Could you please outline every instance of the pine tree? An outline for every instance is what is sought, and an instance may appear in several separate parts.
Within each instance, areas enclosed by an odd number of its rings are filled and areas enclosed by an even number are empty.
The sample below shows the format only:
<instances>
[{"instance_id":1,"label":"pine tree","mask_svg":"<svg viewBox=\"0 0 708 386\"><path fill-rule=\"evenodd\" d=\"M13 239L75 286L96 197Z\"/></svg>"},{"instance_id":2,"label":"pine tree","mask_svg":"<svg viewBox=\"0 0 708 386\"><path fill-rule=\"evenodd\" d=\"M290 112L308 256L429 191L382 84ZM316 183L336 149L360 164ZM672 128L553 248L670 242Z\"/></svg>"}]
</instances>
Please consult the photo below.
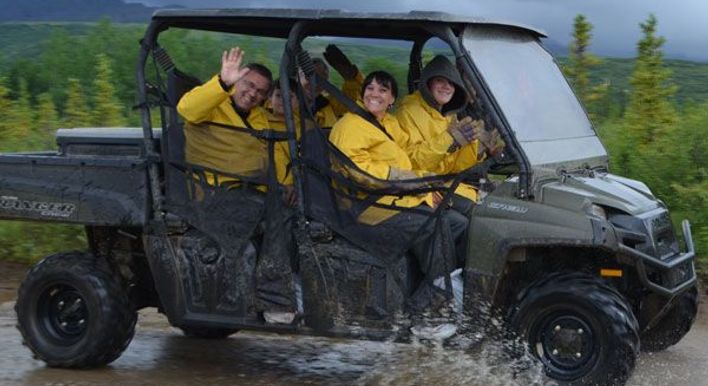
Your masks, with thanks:
<instances>
[{"instance_id":1,"label":"pine tree","mask_svg":"<svg viewBox=\"0 0 708 386\"><path fill-rule=\"evenodd\" d=\"M112 72L109 59L104 53L97 55L97 73L93 83L94 95L93 102L92 123L97 126L106 127L125 126L125 119L122 113L123 107L116 96L115 88L112 83Z\"/></svg>"},{"instance_id":2,"label":"pine tree","mask_svg":"<svg viewBox=\"0 0 708 386\"><path fill-rule=\"evenodd\" d=\"M644 181L658 197L670 201L674 194L671 184L683 180L687 177L685 168L680 167L685 163L686 155L681 146L682 139L676 136L677 113L672 103L676 88L670 81L670 72L663 64L662 46L665 42L665 38L656 36L657 19L651 14L646 22L640 24L643 36L638 43L638 55L630 82L632 88L624 121L633 146L628 158L628 168L631 172L630 176Z\"/></svg>"},{"instance_id":3,"label":"pine tree","mask_svg":"<svg viewBox=\"0 0 708 386\"><path fill-rule=\"evenodd\" d=\"M38 96L36 119L35 122L33 136L37 149L46 150L52 148L54 140L54 133L60 124L59 117L57 113L55 105L51 96L49 93L43 93Z\"/></svg>"},{"instance_id":4,"label":"pine tree","mask_svg":"<svg viewBox=\"0 0 708 386\"><path fill-rule=\"evenodd\" d=\"M34 119L30 102L30 98L27 86L27 82L20 78L17 93L16 91L17 98L11 102L11 108L3 119L7 121L7 126L2 140L8 144L9 150L26 150L30 148L28 141Z\"/></svg>"},{"instance_id":5,"label":"pine tree","mask_svg":"<svg viewBox=\"0 0 708 386\"><path fill-rule=\"evenodd\" d=\"M41 69L38 75L39 80L45 85L49 85L49 91L52 95L58 106L65 106L66 102L68 82L69 79L84 76L89 73L82 68L86 60L85 55L86 49L85 44L81 38L69 35L64 26L54 26L52 30L51 34L42 46L42 53L40 57Z\"/></svg>"},{"instance_id":6,"label":"pine tree","mask_svg":"<svg viewBox=\"0 0 708 386\"><path fill-rule=\"evenodd\" d=\"M676 112L671 102L678 88L670 82L671 71L664 66L662 47L665 42L665 38L656 36L657 18L652 13L645 23L640 24L644 37L638 42L638 55L630 82L632 88L626 113L628 129L638 138L640 145L645 145L654 141L661 132L673 127L676 121Z\"/></svg>"},{"instance_id":7,"label":"pine tree","mask_svg":"<svg viewBox=\"0 0 708 386\"><path fill-rule=\"evenodd\" d=\"M574 24L573 41L569 48L569 64L565 67L565 72L574 88L576 93L585 106L592 119L598 116L598 102L607 96L607 92L609 85L607 82L596 85L591 85L589 74L591 68L600 64L601 60L595 56L588 52L591 38L592 24L587 21L584 15L578 14L574 20Z\"/></svg>"},{"instance_id":8,"label":"pine tree","mask_svg":"<svg viewBox=\"0 0 708 386\"><path fill-rule=\"evenodd\" d=\"M9 97L9 90L5 86L5 79L0 77L0 110L3 114L7 115L11 114L13 108L11 99ZM12 124L5 119L0 119L0 138L7 138ZM0 141L0 151L4 152L10 150L8 144L10 143L7 141Z\"/></svg>"},{"instance_id":9,"label":"pine tree","mask_svg":"<svg viewBox=\"0 0 708 386\"><path fill-rule=\"evenodd\" d=\"M68 81L67 94L63 117L63 125L68 128L83 127L87 127L91 125L91 117L80 81L75 78L70 78Z\"/></svg>"}]
</instances>

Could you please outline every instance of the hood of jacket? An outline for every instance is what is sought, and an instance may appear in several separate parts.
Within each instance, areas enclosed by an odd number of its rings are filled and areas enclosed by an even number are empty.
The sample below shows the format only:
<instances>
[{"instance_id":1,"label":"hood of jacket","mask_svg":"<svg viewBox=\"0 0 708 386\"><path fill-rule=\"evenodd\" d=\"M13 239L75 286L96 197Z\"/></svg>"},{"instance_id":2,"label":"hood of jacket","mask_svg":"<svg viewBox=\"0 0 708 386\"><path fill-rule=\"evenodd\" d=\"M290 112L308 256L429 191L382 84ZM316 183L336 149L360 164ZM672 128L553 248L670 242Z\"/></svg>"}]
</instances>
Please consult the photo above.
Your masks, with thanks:
<instances>
[{"instance_id":1,"label":"hood of jacket","mask_svg":"<svg viewBox=\"0 0 708 386\"><path fill-rule=\"evenodd\" d=\"M455 112L463 108L469 100L469 96L465 89L464 84L455 66L444 55L438 55L426 65L422 71L419 87L421 94L426 102L433 107L438 106L428 87L428 83L431 78L438 76L444 77L454 84L455 91L451 100L442 107L441 111L444 115Z\"/></svg>"}]
</instances>

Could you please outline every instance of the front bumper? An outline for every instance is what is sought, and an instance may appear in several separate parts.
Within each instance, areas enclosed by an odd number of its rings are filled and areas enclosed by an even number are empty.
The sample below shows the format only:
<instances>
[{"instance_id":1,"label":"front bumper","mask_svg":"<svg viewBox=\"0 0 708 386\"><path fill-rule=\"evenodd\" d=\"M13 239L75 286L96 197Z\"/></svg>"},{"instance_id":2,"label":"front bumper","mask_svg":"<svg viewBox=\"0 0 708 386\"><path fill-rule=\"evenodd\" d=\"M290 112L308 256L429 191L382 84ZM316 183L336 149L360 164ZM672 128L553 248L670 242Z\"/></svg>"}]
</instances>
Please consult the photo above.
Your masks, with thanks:
<instances>
[{"instance_id":1,"label":"front bumper","mask_svg":"<svg viewBox=\"0 0 708 386\"><path fill-rule=\"evenodd\" d=\"M634 260L641 283L653 292L670 297L674 297L684 292L695 285L697 280L694 266L695 250L690 227L688 220L683 220L682 226L686 248L686 253L679 253L660 259L638 250L621 242L619 244L620 251ZM620 234L619 240L623 240Z\"/></svg>"}]
</instances>

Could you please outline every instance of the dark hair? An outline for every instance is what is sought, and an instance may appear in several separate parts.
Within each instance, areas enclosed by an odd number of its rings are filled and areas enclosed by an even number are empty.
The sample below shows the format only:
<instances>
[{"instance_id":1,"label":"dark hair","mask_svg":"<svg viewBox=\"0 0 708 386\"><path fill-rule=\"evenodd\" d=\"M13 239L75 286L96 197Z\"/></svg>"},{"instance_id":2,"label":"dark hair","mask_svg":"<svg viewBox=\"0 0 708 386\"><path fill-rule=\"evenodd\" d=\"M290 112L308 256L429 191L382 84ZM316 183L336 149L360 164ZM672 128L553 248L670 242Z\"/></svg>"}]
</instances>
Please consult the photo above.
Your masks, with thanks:
<instances>
[{"instance_id":1,"label":"dark hair","mask_svg":"<svg viewBox=\"0 0 708 386\"><path fill-rule=\"evenodd\" d=\"M272 73L268 68L261 64L257 63L250 63L244 66L244 67L249 69L254 72L266 78L267 78L270 83L270 87L272 88L273 82L273 77Z\"/></svg>"},{"instance_id":2,"label":"dark hair","mask_svg":"<svg viewBox=\"0 0 708 386\"><path fill-rule=\"evenodd\" d=\"M322 58L316 57L314 58L312 58L312 63L316 65L318 64L327 67L326 63L325 62Z\"/></svg>"},{"instance_id":3,"label":"dark hair","mask_svg":"<svg viewBox=\"0 0 708 386\"><path fill-rule=\"evenodd\" d=\"M361 90L361 97L363 98L364 93L367 86L373 82L374 80L381 85L386 87L390 89L394 98L398 98L398 88L397 83L395 79L390 73L383 71L374 71L367 75L363 82Z\"/></svg>"},{"instance_id":4,"label":"dark hair","mask_svg":"<svg viewBox=\"0 0 708 386\"><path fill-rule=\"evenodd\" d=\"M295 93L297 86L297 82L293 79L288 77L288 81L291 93ZM280 78L277 78L273 83L273 90L279 90L281 89L280 82Z\"/></svg>"}]
</instances>

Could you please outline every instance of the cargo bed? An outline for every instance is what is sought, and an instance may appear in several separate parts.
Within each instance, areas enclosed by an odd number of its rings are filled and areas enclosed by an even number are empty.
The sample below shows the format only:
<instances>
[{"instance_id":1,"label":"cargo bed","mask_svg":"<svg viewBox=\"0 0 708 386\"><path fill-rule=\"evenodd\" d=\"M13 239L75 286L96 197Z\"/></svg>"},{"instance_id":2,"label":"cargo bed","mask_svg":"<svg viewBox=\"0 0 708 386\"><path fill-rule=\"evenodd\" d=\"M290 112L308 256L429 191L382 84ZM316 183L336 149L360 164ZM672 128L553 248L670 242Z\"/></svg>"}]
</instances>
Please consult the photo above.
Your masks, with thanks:
<instances>
[{"instance_id":1,"label":"cargo bed","mask_svg":"<svg viewBox=\"0 0 708 386\"><path fill-rule=\"evenodd\" d=\"M18 219L55 222L74 223L85 225L142 226L147 222L149 207L149 187L147 173L147 161L144 153L142 128L84 128L80 129L60 129L57 133L58 152L0 154L0 219ZM159 139L159 129L154 136Z\"/></svg>"}]
</instances>

